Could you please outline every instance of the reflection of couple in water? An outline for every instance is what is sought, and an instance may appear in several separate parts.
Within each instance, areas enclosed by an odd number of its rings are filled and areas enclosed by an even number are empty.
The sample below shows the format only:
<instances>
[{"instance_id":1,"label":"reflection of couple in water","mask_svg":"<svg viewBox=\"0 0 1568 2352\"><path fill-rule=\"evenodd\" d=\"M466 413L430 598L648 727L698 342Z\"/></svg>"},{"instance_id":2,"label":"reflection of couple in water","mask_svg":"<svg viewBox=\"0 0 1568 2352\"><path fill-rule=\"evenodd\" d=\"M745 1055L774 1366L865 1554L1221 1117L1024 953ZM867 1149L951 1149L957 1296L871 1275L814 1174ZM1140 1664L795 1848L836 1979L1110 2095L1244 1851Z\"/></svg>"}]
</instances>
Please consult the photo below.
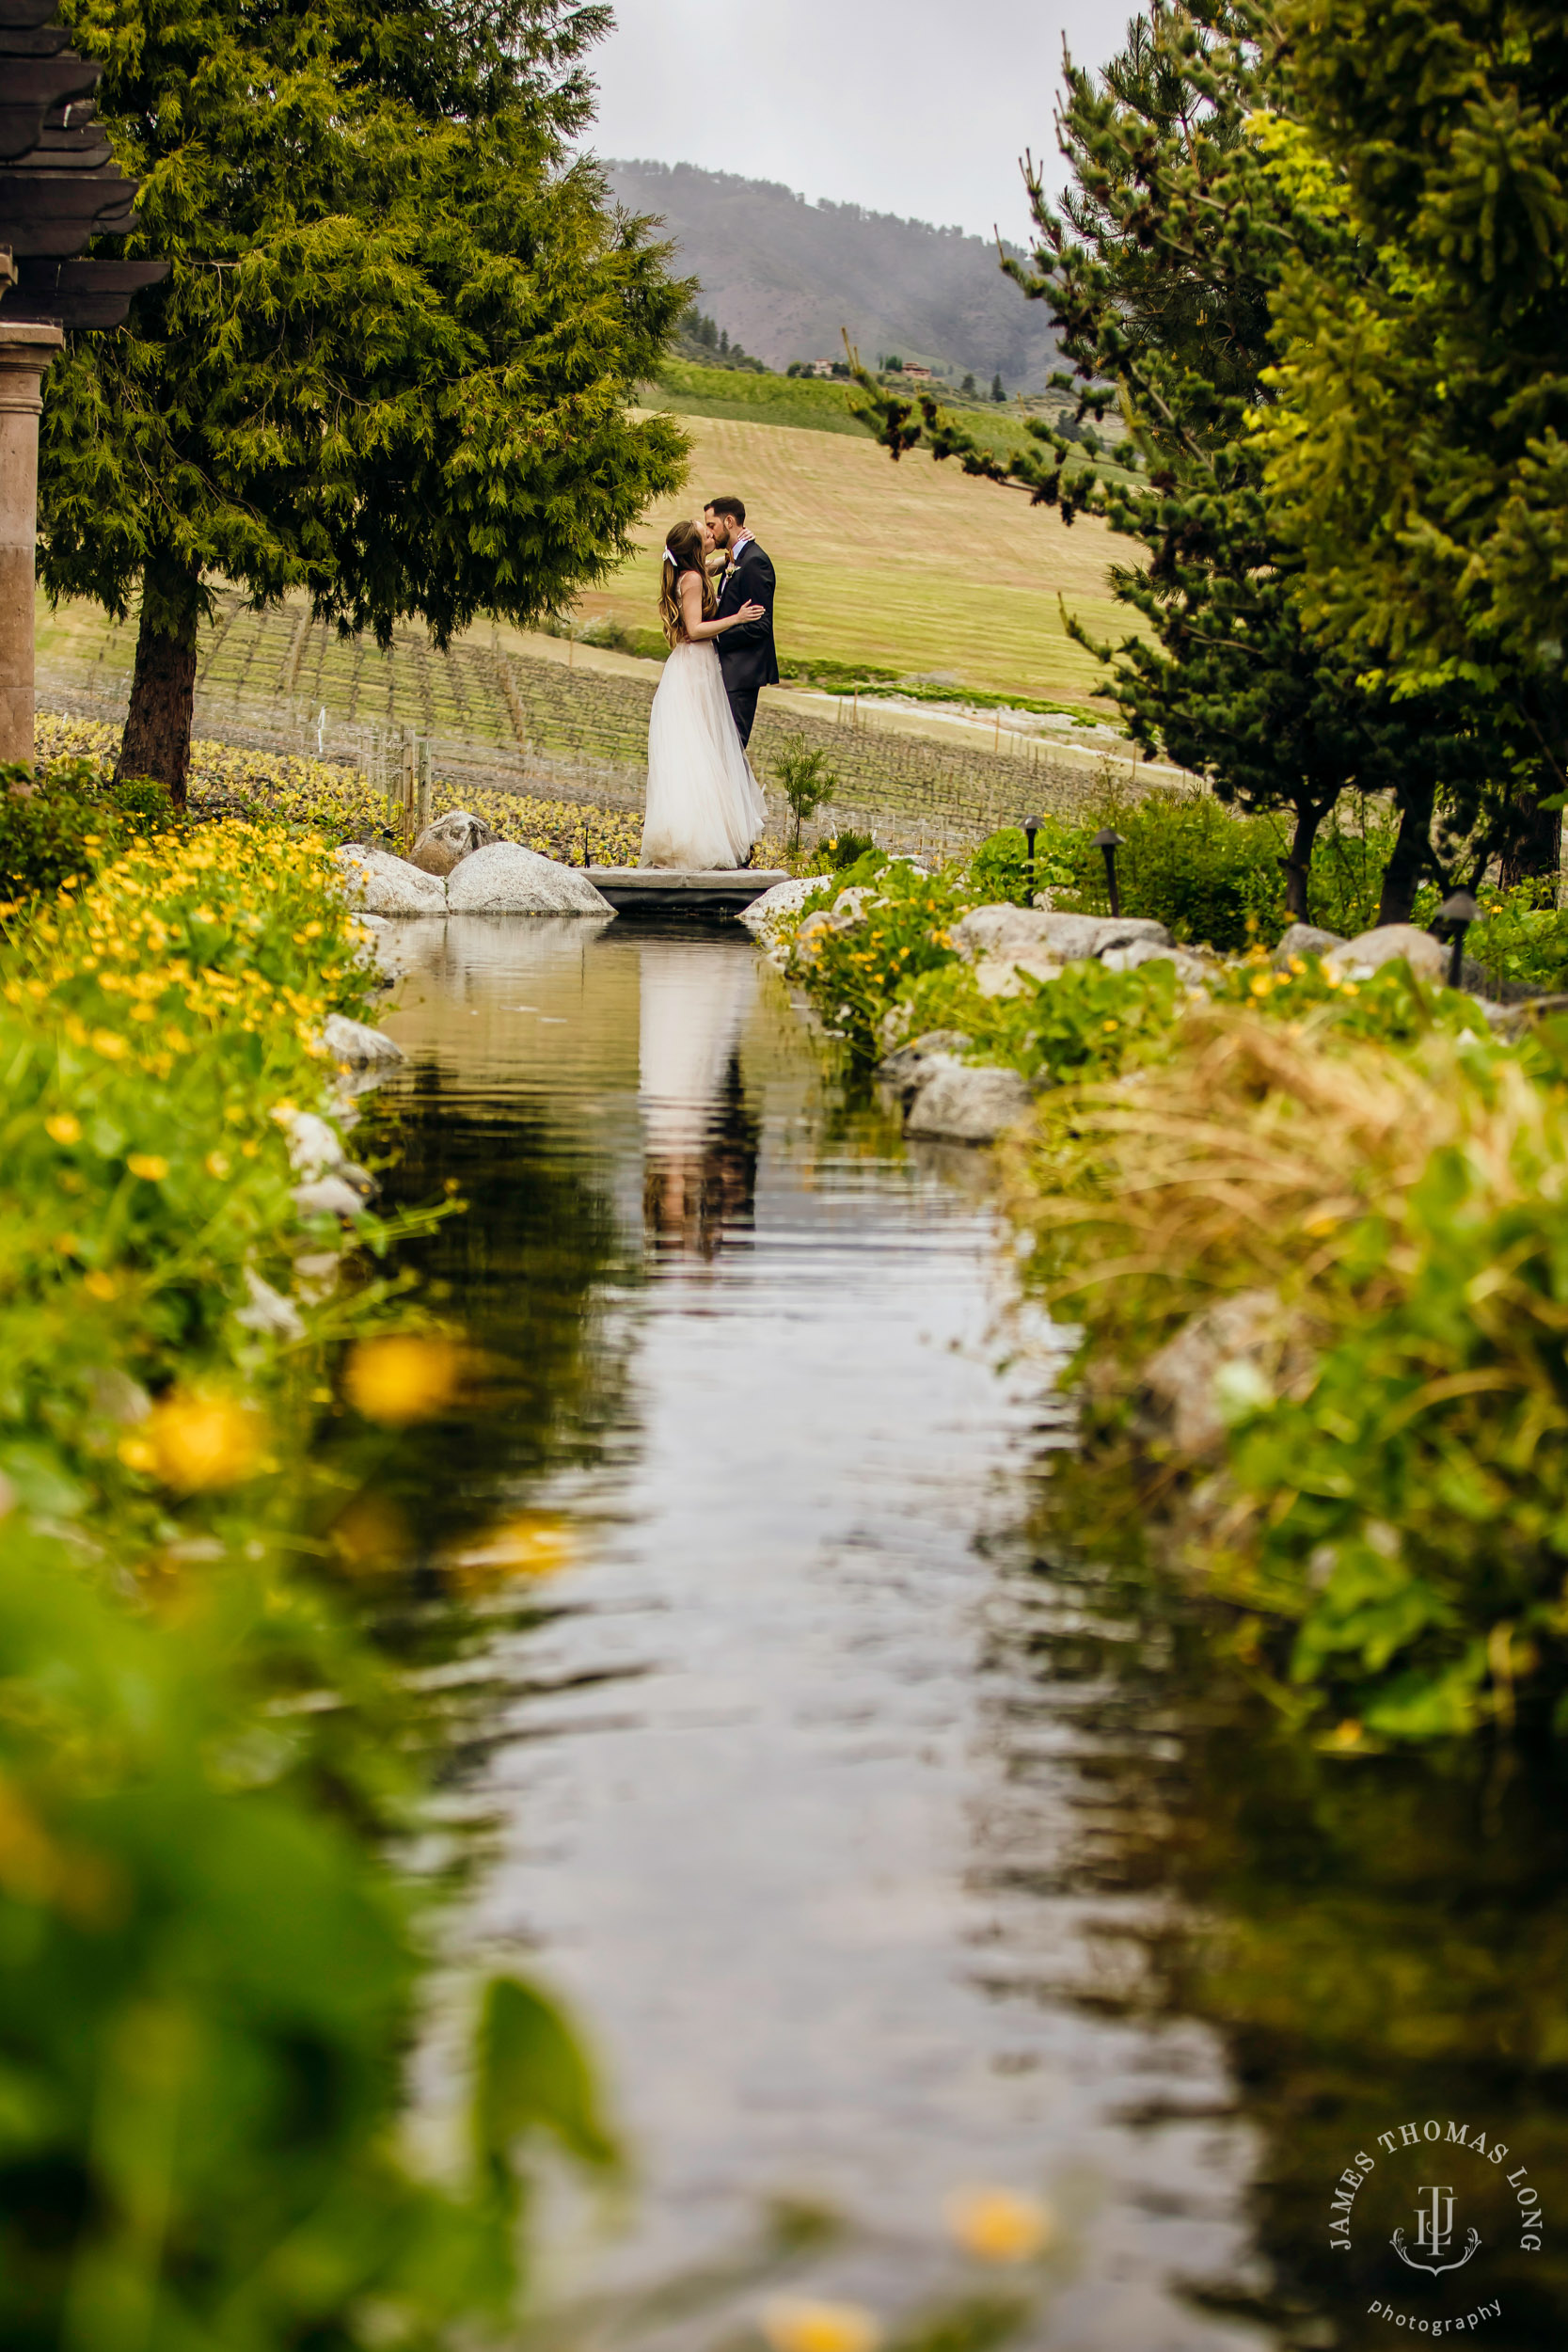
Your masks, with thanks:
<instances>
[{"instance_id":1,"label":"reflection of couple in water","mask_svg":"<svg viewBox=\"0 0 1568 2352\"><path fill-rule=\"evenodd\" d=\"M711 947L666 942L642 954L641 982L640 1092L645 1138L644 1220L648 1241L657 1250L712 1261L727 1230L752 1222L757 1159L757 1124L746 1107L738 1048L741 1032L755 994L756 972L751 954L737 953L719 966Z\"/></svg>"},{"instance_id":2,"label":"reflection of couple in water","mask_svg":"<svg viewBox=\"0 0 1568 2352\"><path fill-rule=\"evenodd\" d=\"M644 1222L648 1242L657 1250L712 1262L729 1231L753 1222L758 1125L746 1107L738 1053L731 1057L708 1130L700 1145L657 1152L650 1143L644 1172Z\"/></svg>"}]
</instances>

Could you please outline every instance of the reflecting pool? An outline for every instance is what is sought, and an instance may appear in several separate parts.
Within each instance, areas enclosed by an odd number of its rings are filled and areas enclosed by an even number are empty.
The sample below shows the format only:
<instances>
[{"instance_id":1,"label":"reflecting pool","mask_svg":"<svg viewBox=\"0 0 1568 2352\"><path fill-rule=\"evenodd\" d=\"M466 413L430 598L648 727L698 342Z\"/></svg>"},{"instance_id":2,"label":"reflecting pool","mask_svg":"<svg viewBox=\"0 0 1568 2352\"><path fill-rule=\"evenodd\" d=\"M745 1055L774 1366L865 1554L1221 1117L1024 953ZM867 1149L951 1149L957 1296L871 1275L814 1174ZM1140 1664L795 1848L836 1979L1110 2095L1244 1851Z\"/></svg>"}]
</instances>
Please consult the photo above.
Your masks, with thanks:
<instances>
[{"instance_id":1,"label":"reflecting pool","mask_svg":"<svg viewBox=\"0 0 1568 2352\"><path fill-rule=\"evenodd\" d=\"M1048 2295L1021 2340L1076 2352L1385 2343L1367 2280L1327 2250L1333 2179L1381 2123L1459 2100L1525 2144L1543 2191L1564 2176L1564 1811L1545 1766L1513 1772L1305 1756L1213 1650L1180 1595L1056 1553L1039 1532L1052 1459L1072 1437L1050 1328L1012 1317L1007 1244L975 1160L916 1153L877 1104L847 1097L832 1057L743 933L469 918L415 928L390 1027L409 1057L370 1123L400 1153L395 1190L420 1200L453 1184L468 1208L408 1255L473 1334L485 1368L472 1409L402 1439L384 1471L385 1506L425 1552L483 1557L484 1531L515 1511L562 1514L575 1565L527 1597L491 1610L448 1666L446 1808L473 1855L451 1931L465 1955L530 1970L567 1996L596 2050L637 2165L637 2189L612 2240L562 2208L557 2292L656 2280L730 2258L774 2200L832 2208L850 2226L799 2260L791 2283L897 2315L980 2283L943 2231L953 2191L990 2183L1049 2199L1061 2232ZM1494 2345L1558 2343L1561 2268L1497 2258ZM757 2296L743 2280L663 2336L683 2344L733 2344Z\"/></svg>"}]
</instances>

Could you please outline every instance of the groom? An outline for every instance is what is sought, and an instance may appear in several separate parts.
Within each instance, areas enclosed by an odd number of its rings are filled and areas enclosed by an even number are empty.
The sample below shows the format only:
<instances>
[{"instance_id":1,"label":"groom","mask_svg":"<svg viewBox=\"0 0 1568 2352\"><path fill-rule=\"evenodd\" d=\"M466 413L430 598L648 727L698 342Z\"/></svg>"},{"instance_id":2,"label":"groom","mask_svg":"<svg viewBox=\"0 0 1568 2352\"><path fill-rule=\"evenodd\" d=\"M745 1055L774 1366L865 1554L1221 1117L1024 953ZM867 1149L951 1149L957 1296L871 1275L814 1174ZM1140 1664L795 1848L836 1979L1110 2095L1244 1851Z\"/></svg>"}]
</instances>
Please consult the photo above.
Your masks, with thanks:
<instances>
[{"instance_id":1,"label":"groom","mask_svg":"<svg viewBox=\"0 0 1568 2352\"><path fill-rule=\"evenodd\" d=\"M773 636L774 567L746 526L746 509L740 498L723 496L709 500L705 508L705 523L713 546L724 551L728 560L718 596L718 617L724 617L750 602L765 606L764 616L723 632L716 640L723 682L742 748L750 742L761 687L780 682Z\"/></svg>"}]
</instances>

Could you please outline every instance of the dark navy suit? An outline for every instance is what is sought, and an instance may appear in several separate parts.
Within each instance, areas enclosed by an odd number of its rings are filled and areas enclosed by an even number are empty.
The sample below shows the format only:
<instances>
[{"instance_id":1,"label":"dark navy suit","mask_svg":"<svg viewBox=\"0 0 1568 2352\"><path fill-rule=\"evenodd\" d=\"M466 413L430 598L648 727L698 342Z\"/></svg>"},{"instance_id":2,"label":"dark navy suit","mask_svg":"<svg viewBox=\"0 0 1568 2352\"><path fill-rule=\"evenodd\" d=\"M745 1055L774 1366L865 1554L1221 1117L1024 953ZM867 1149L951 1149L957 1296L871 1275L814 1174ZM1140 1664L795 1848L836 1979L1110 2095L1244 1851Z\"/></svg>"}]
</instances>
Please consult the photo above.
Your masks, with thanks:
<instances>
[{"instance_id":1,"label":"dark navy suit","mask_svg":"<svg viewBox=\"0 0 1568 2352\"><path fill-rule=\"evenodd\" d=\"M734 613L748 602L765 607L763 616L721 633L716 642L726 692L742 746L750 742L761 687L780 682L773 630L775 575L770 561L754 539L747 539L721 585L718 602L719 617Z\"/></svg>"}]
</instances>

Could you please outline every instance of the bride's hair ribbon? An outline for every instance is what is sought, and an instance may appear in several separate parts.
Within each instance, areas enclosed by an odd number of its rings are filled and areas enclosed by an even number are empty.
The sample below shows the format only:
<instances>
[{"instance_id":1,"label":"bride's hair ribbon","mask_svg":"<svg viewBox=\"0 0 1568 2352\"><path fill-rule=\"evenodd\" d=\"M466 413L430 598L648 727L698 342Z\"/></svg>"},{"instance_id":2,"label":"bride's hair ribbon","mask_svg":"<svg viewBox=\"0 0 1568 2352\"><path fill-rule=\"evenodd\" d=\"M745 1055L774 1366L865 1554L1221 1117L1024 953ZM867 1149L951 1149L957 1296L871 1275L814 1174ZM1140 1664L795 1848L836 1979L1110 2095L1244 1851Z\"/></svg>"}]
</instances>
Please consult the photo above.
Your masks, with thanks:
<instances>
[{"instance_id":1,"label":"bride's hair ribbon","mask_svg":"<svg viewBox=\"0 0 1568 2352\"><path fill-rule=\"evenodd\" d=\"M663 562L675 569L675 558L667 548L663 553Z\"/></svg>"}]
</instances>

